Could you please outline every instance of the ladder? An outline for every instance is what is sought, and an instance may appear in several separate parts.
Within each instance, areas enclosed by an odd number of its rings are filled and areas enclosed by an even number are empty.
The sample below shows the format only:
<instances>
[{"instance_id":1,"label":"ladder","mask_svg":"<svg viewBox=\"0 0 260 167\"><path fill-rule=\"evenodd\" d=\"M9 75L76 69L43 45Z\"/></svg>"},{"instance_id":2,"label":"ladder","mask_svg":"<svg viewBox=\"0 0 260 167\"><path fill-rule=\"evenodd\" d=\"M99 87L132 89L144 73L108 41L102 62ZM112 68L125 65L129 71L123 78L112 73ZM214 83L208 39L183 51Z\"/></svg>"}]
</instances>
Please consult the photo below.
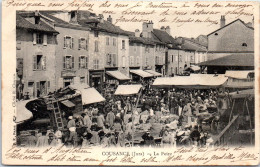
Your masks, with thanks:
<instances>
[{"instance_id":1,"label":"ladder","mask_svg":"<svg viewBox=\"0 0 260 167\"><path fill-rule=\"evenodd\" d=\"M62 120L62 116L59 106L58 101L55 99L50 101L50 105L49 110L51 110L53 112L56 125L59 130L64 128L64 126Z\"/></svg>"}]
</instances>

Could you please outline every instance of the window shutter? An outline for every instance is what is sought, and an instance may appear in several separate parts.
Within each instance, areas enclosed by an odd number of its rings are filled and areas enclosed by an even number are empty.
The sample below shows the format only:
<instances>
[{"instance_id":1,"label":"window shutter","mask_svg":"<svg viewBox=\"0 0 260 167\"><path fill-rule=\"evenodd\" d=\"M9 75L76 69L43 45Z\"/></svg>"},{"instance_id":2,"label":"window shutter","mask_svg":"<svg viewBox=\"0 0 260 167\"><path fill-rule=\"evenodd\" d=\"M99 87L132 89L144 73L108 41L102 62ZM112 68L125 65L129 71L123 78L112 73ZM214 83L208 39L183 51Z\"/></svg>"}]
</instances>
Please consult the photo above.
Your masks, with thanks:
<instances>
[{"instance_id":1,"label":"window shutter","mask_svg":"<svg viewBox=\"0 0 260 167\"><path fill-rule=\"evenodd\" d=\"M85 59L86 63L86 68L88 68L88 57L86 55Z\"/></svg>"},{"instance_id":2,"label":"window shutter","mask_svg":"<svg viewBox=\"0 0 260 167\"><path fill-rule=\"evenodd\" d=\"M74 67L74 56L72 56L72 70Z\"/></svg>"},{"instance_id":3,"label":"window shutter","mask_svg":"<svg viewBox=\"0 0 260 167\"><path fill-rule=\"evenodd\" d=\"M75 48L74 47L74 38L71 38L71 43L72 41L71 45L71 49Z\"/></svg>"},{"instance_id":4,"label":"window shutter","mask_svg":"<svg viewBox=\"0 0 260 167\"><path fill-rule=\"evenodd\" d=\"M36 70L37 68L37 56L35 54L33 57L33 70Z\"/></svg>"},{"instance_id":5,"label":"window shutter","mask_svg":"<svg viewBox=\"0 0 260 167\"><path fill-rule=\"evenodd\" d=\"M40 82L36 82L36 94L38 97L38 90L40 90Z\"/></svg>"},{"instance_id":6,"label":"window shutter","mask_svg":"<svg viewBox=\"0 0 260 167\"><path fill-rule=\"evenodd\" d=\"M80 51L81 47L81 39L79 37L78 42L78 48Z\"/></svg>"},{"instance_id":7,"label":"window shutter","mask_svg":"<svg viewBox=\"0 0 260 167\"><path fill-rule=\"evenodd\" d=\"M66 36L64 36L64 48L66 48Z\"/></svg>"},{"instance_id":8,"label":"window shutter","mask_svg":"<svg viewBox=\"0 0 260 167\"><path fill-rule=\"evenodd\" d=\"M45 45L46 47L47 43L47 34L44 34L43 37L43 45Z\"/></svg>"},{"instance_id":9,"label":"window shutter","mask_svg":"<svg viewBox=\"0 0 260 167\"><path fill-rule=\"evenodd\" d=\"M78 59L79 63L79 70L81 67L81 59L80 55Z\"/></svg>"},{"instance_id":10,"label":"window shutter","mask_svg":"<svg viewBox=\"0 0 260 167\"><path fill-rule=\"evenodd\" d=\"M42 70L46 70L46 56L43 56L42 59Z\"/></svg>"},{"instance_id":11,"label":"window shutter","mask_svg":"<svg viewBox=\"0 0 260 167\"><path fill-rule=\"evenodd\" d=\"M47 93L51 92L50 91L50 81L47 81Z\"/></svg>"},{"instance_id":12,"label":"window shutter","mask_svg":"<svg viewBox=\"0 0 260 167\"><path fill-rule=\"evenodd\" d=\"M97 69L99 69L99 60L97 60Z\"/></svg>"},{"instance_id":13,"label":"window shutter","mask_svg":"<svg viewBox=\"0 0 260 167\"><path fill-rule=\"evenodd\" d=\"M33 33L33 45L36 45L36 33Z\"/></svg>"},{"instance_id":14,"label":"window shutter","mask_svg":"<svg viewBox=\"0 0 260 167\"><path fill-rule=\"evenodd\" d=\"M86 48L84 49L88 50L88 40L86 38L85 41L86 47L85 45Z\"/></svg>"},{"instance_id":15,"label":"window shutter","mask_svg":"<svg viewBox=\"0 0 260 167\"><path fill-rule=\"evenodd\" d=\"M66 66L66 57L64 55L63 60L63 67L65 70Z\"/></svg>"}]
</instances>

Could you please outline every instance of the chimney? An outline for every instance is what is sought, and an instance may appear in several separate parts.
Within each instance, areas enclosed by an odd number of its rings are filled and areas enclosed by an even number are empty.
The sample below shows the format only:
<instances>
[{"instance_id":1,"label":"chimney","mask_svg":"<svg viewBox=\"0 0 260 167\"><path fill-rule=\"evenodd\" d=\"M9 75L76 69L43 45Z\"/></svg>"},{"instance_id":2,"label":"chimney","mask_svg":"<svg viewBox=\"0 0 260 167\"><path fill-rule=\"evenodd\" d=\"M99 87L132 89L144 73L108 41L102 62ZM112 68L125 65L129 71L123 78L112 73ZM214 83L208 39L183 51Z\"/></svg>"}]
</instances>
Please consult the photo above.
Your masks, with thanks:
<instances>
[{"instance_id":1,"label":"chimney","mask_svg":"<svg viewBox=\"0 0 260 167\"><path fill-rule=\"evenodd\" d=\"M223 15L221 15L220 24L220 28L224 27L225 25L225 16Z\"/></svg>"},{"instance_id":2,"label":"chimney","mask_svg":"<svg viewBox=\"0 0 260 167\"><path fill-rule=\"evenodd\" d=\"M163 25L160 29L163 31L165 31L165 27Z\"/></svg>"},{"instance_id":3,"label":"chimney","mask_svg":"<svg viewBox=\"0 0 260 167\"><path fill-rule=\"evenodd\" d=\"M35 11L34 20L34 24L39 24L40 20L40 18L39 11Z\"/></svg>"},{"instance_id":4,"label":"chimney","mask_svg":"<svg viewBox=\"0 0 260 167\"><path fill-rule=\"evenodd\" d=\"M171 32L169 31L171 31L169 26L168 25L165 29L166 32L170 35L171 35Z\"/></svg>"},{"instance_id":5,"label":"chimney","mask_svg":"<svg viewBox=\"0 0 260 167\"><path fill-rule=\"evenodd\" d=\"M252 22L252 26L254 29L254 17L253 15Z\"/></svg>"},{"instance_id":6,"label":"chimney","mask_svg":"<svg viewBox=\"0 0 260 167\"><path fill-rule=\"evenodd\" d=\"M109 17L107 19L108 22L112 23L112 18L110 14Z\"/></svg>"},{"instance_id":7,"label":"chimney","mask_svg":"<svg viewBox=\"0 0 260 167\"><path fill-rule=\"evenodd\" d=\"M98 15L98 21L99 19L100 23L103 23L104 21L104 16L101 14Z\"/></svg>"},{"instance_id":8,"label":"chimney","mask_svg":"<svg viewBox=\"0 0 260 167\"><path fill-rule=\"evenodd\" d=\"M70 14L70 22L73 23L77 23L77 11L71 11Z\"/></svg>"},{"instance_id":9,"label":"chimney","mask_svg":"<svg viewBox=\"0 0 260 167\"><path fill-rule=\"evenodd\" d=\"M137 29L135 31L135 37L140 37L140 31L141 30Z\"/></svg>"}]
</instances>

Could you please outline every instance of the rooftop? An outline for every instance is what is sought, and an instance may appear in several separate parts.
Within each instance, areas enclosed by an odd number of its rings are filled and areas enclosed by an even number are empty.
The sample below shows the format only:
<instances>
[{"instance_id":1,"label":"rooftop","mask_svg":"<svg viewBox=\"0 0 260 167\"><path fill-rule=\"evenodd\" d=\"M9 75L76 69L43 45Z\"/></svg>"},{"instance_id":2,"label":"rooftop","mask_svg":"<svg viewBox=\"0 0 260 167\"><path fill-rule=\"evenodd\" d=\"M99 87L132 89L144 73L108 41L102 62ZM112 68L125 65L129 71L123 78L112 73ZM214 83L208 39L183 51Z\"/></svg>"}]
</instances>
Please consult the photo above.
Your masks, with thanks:
<instances>
[{"instance_id":1,"label":"rooftop","mask_svg":"<svg viewBox=\"0 0 260 167\"><path fill-rule=\"evenodd\" d=\"M59 33L56 30L44 22L40 20L38 24L34 24L30 22L23 17L18 13L17 15L16 13L16 27L21 28L27 29L35 31L45 32L54 33Z\"/></svg>"},{"instance_id":2,"label":"rooftop","mask_svg":"<svg viewBox=\"0 0 260 167\"><path fill-rule=\"evenodd\" d=\"M254 54L232 54L230 55L216 59L207 61L199 64L201 66L248 66L253 67L254 65Z\"/></svg>"}]
</instances>

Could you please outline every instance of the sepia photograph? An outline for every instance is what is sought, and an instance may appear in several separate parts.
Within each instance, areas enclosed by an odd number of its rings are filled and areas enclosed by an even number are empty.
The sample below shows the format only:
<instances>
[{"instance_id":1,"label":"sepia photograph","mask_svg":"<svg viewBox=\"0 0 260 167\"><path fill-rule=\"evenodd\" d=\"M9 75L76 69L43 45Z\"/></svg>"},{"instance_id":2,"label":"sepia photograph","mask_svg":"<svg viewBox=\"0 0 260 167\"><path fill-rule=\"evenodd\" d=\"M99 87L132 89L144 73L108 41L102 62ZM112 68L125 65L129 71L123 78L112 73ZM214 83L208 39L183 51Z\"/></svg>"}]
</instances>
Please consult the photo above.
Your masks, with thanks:
<instances>
[{"instance_id":1,"label":"sepia photograph","mask_svg":"<svg viewBox=\"0 0 260 167\"><path fill-rule=\"evenodd\" d=\"M11 7L14 14L12 31L14 36L15 48L12 48L14 63L8 67L14 71L11 80L13 97L10 106L14 108L9 111L12 124L8 152L2 154L7 160L7 164L15 164L13 160L21 161L25 164L52 164L80 163L86 161L99 165L138 165L141 161L145 165L173 165L194 162L201 165L218 164L218 160L228 161L242 165L246 161L259 164L259 148L254 152L244 151L259 147L259 116L258 95L255 89L259 89L258 83L259 51L255 49L259 45L255 29L259 30L258 15L259 3L235 2L231 3L195 2L156 2L140 1L132 2L102 1L97 4L89 0L77 5L75 0L65 6L61 2L37 4L38 9L33 8L33 3L22 4L9 0L4 8ZM149 151L159 149L166 152L154 152L150 155ZM82 156L69 157L70 152ZM137 156L142 157L140 161L134 160ZM216 151L230 151L224 154ZM244 153L236 155L236 150ZM48 158L43 159L49 150ZM207 152L216 154L206 156ZM185 153L192 155L184 158ZM202 153L198 157L196 152Z\"/></svg>"}]
</instances>

